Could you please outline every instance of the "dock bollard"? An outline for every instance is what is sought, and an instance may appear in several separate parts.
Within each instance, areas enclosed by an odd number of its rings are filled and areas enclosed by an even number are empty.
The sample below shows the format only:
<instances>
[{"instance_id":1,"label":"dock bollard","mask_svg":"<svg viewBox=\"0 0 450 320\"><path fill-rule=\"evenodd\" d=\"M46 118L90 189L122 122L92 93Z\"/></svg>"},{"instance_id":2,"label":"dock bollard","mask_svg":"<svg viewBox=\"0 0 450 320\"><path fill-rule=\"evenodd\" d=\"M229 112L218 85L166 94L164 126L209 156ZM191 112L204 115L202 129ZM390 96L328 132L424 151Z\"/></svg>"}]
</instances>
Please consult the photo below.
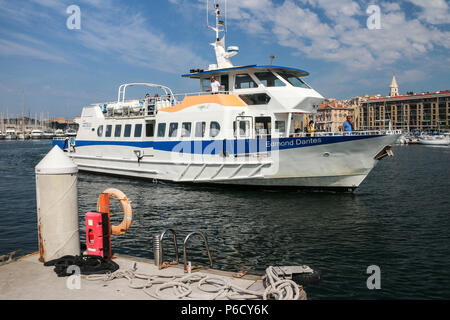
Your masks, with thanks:
<instances>
[{"instance_id":1,"label":"dock bollard","mask_svg":"<svg viewBox=\"0 0 450 320\"><path fill-rule=\"evenodd\" d=\"M154 260L154 265L160 267L162 263L161 258L162 260L161 254L160 244L161 246L160 239L161 235L159 234L154 234L153 237L153 242Z\"/></svg>"},{"instance_id":2,"label":"dock bollard","mask_svg":"<svg viewBox=\"0 0 450 320\"><path fill-rule=\"evenodd\" d=\"M35 168L36 180L36 190L39 246L40 256L39 261L46 262L67 255L80 255L80 242L79 233L78 210L77 178L78 166L56 145L39 163Z\"/></svg>"}]
</instances>

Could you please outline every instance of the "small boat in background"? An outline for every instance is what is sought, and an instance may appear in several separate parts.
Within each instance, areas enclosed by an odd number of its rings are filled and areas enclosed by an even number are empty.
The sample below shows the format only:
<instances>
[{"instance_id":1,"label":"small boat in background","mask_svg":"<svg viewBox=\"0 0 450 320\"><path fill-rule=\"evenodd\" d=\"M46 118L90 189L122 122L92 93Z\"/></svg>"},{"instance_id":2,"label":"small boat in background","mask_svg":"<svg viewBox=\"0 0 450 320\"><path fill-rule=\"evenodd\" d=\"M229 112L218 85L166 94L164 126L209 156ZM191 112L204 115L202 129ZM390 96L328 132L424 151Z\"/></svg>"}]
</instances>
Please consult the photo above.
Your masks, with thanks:
<instances>
[{"instance_id":1,"label":"small boat in background","mask_svg":"<svg viewBox=\"0 0 450 320\"><path fill-rule=\"evenodd\" d=\"M77 131L73 129L68 129L65 133L66 136L69 137L76 137L77 135Z\"/></svg>"},{"instance_id":2,"label":"small boat in background","mask_svg":"<svg viewBox=\"0 0 450 320\"><path fill-rule=\"evenodd\" d=\"M58 129L55 131L55 135L53 136L57 137L62 138L60 137L65 137L64 131L62 129Z\"/></svg>"},{"instance_id":3,"label":"small boat in background","mask_svg":"<svg viewBox=\"0 0 450 320\"><path fill-rule=\"evenodd\" d=\"M16 140L17 138L17 137L16 133L14 129L7 129L5 133L6 133L5 138L7 140Z\"/></svg>"},{"instance_id":4,"label":"small boat in background","mask_svg":"<svg viewBox=\"0 0 450 320\"><path fill-rule=\"evenodd\" d=\"M408 137L404 134L403 134L396 140L395 144L399 144L403 145L404 144L408 144Z\"/></svg>"},{"instance_id":5,"label":"small boat in background","mask_svg":"<svg viewBox=\"0 0 450 320\"><path fill-rule=\"evenodd\" d=\"M17 133L17 139L20 140L27 140L31 138L31 135L25 132L21 132Z\"/></svg>"},{"instance_id":6,"label":"small boat in background","mask_svg":"<svg viewBox=\"0 0 450 320\"><path fill-rule=\"evenodd\" d=\"M33 129L35 130L32 130L31 134L31 138L35 140L38 139L42 139L43 137L44 132L43 131L38 129Z\"/></svg>"},{"instance_id":7,"label":"small boat in background","mask_svg":"<svg viewBox=\"0 0 450 320\"><path fill-rule=\"evenodd\" d=\"M447 137L443 135L424 135L419 138L418 143L424 145L449 145L450 141L450 139Z\"/></svg>"},{"instance_id":8,"label":"small boat in background","mask_svg":"<svg viewBox=\"0 0 450 320\"><path fill-rule=\"evenodd\" d=\"M55 133L51 131L44 131L43 134L42 138L45 139L52 139L55 135Z\"/></svg>"}]
</instances>

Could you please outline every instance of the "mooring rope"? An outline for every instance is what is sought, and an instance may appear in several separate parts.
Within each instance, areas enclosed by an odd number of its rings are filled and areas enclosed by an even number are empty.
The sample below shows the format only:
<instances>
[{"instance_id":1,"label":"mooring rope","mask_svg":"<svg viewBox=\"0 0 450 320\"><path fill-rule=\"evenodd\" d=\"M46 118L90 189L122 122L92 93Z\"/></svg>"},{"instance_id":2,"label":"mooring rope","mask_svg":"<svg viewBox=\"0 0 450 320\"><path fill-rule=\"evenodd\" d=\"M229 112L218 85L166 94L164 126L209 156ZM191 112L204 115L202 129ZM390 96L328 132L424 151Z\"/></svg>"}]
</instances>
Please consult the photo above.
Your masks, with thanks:
<instances>
[{"instance_id":1,"label":"mooring rope","mask_svg":"<svg viewBox=\"0 0 450 320\"><path fill-rule=\"evenodd\" d=\"M272 266L268 267L265 275L267 286L264 292L251 290L237 286L224 278L195 273L181 276L150 275L136 272L135 264L132 269L122 271L118 270L114 272L101 275L88 275L86 279L92 281L111 281L115 279L125 278L129 281L128 284L130 288L143 290L146 294L155 299L162 300L191 299L200 300L209 300L222 299L237 300L262 299L267 300L271 299L280 300L300 300L302 296L303 287L297 284L293 280L279 278L274 272ZM198 294L193 293L193 283L198 283L197 288L204 293ZM135 280L144 280L145 282L138 284ZM148 289L155 287L154 293Z\"/></svg>"}]
</instances>

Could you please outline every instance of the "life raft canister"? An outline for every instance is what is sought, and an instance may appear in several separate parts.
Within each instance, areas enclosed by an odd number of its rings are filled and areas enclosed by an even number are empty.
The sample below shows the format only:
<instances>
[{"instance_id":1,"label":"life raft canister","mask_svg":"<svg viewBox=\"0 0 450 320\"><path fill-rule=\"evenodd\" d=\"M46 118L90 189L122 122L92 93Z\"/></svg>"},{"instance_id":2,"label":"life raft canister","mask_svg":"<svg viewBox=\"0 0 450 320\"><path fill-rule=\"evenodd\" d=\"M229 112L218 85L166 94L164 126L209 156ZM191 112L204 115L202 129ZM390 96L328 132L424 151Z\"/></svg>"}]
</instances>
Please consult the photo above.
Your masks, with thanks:
<instances>
[{"instance_id":1,"label":"life raft canister","mask_svg":"<svg viewBox=\"0 0 450 320\"><path fill-rule=\"evenodd\" d=\"M104 191L100 196L97 205L97 212L104 212L106 211L109 215L109 199L111 196L118 200L121 204L124 212L124 217L121 223L117 225L111 227L111 233L115 235L120 235L125 233L130 228L132 221L132 208L130 202L126 196L123 192L117 189L113 188L109 188ZM105 202L104 196L106 196L108 204L103 203Z\"/></svg>"}]
</instances>

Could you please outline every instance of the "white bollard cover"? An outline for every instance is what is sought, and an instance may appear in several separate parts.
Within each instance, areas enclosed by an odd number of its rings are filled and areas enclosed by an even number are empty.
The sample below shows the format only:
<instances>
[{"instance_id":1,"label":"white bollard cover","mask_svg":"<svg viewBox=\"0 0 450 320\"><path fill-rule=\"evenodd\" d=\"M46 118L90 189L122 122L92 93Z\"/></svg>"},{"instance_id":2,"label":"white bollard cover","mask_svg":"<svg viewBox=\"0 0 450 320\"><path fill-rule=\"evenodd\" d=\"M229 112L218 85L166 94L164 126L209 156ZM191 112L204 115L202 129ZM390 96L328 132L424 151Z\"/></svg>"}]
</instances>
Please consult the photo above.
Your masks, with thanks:
<instances>
[{"instance_id":1,"label":"white bollard cover","mask_svg":"<svg viewBox=\"0 0 450 320\"><path fill-rule=\"evenodd\" d=\"M78 172L78 167L58 146L54 146L50 152L41 160L35 168L35 174L69 174Z\"/></svg>"},{"instance_id":2,"label":"white bollard cover","mask_svg":"<svg viewBox=\"0 0 450 320\"><path fill-rule=\"evenodd\" d=\"M69 157L56 145L41 161L35 168L36 176L36 192L38 223L38 233L40 257L40 261L45 262L67 255L80 255L80 246L78 216L77 167Z\"/></svg>"}]
</instances>

